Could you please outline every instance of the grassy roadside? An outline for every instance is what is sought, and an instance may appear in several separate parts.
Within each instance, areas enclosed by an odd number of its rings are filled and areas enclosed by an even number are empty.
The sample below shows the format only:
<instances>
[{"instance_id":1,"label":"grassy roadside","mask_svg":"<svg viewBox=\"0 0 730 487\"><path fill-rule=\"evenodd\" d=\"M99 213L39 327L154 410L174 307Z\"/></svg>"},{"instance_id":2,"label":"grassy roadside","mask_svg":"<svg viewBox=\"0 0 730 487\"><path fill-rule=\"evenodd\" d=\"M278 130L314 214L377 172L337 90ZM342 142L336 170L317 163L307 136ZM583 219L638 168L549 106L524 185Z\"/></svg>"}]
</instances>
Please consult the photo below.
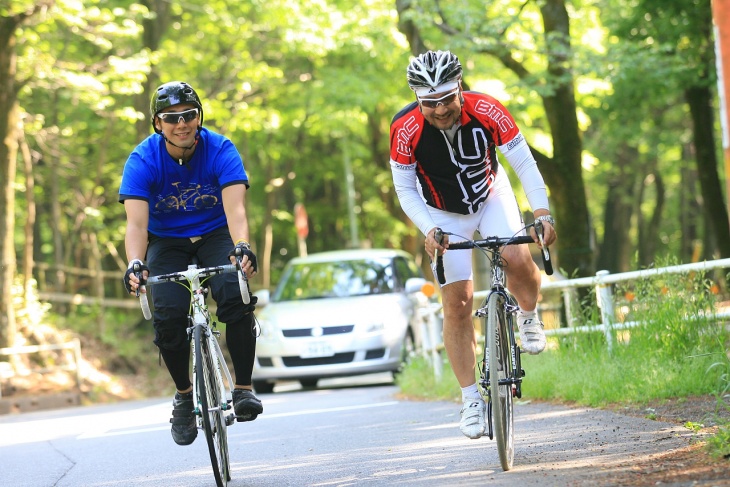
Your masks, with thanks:
<instances>
[{"instance_id":1,"label":"grassy roadside","mask_svg":"<svg viewBox=\"0 0 730 487\"><path fill-rule=\"evenodd\" d=\"M727 403L719 399L730 392L730 333L727 325L707 318L707 310L717 309L716 288L704 276L696 274L689 276L665 276L634 283L630 289L617 289L616 296L625 296L621 311L624 321L643 322L642 326L614 333L610 349L603 333L587 333L548 338L548 350L537 356L522 355L522 364L527 373L523 386L523 398L563 401L593 407L645 404L655 400L703 395L716 396L718 408L727 408ZM460 401L459 387L446 360L442 380L435 381L431 366L424 359L415 359L396 379L404 395L414 398L451 400ZM717 431L706 444L714 456L730 456L730 421L719 421ZM596 309L586 308L584 323L595 322Z\"/></svg>"}]
</instances>

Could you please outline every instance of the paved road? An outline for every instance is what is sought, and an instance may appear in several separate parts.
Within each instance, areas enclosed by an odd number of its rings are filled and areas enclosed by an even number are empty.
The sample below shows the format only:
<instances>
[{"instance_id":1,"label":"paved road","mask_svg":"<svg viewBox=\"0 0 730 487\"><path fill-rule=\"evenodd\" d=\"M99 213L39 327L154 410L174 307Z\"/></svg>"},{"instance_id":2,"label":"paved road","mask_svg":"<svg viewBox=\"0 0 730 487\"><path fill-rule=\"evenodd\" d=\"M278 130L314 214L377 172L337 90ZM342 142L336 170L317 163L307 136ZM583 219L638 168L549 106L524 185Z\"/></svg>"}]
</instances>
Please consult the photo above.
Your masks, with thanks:
<instances>
[{"instance_id":1,"label":"paved road","mask_svg":"<svg viewBox=\"0 0 730 487\"><path fill-rule=\"evenodd\" d=\"M654 454L688 445L691 433L680 426L617 415L610 412L533 403L519 404L516 410L516 442L515 469L505 473L500 468L495 443L487 439L469 440L458 432L458 404L443 402L417 402L398 399L396 387L376 377L358 387L335 387L309 391L282 388L273 394L262 395L265 413L253 423L237 423L229 429L232 487L293 486L489 486L611 485L611 476L634 461ZM111 486L206 486L214 484L202 433L191 447L179 447L173 443L169 431L170 398L15 415L0 416L0 486L24 487Z\"/></svg>"}]
</instances>

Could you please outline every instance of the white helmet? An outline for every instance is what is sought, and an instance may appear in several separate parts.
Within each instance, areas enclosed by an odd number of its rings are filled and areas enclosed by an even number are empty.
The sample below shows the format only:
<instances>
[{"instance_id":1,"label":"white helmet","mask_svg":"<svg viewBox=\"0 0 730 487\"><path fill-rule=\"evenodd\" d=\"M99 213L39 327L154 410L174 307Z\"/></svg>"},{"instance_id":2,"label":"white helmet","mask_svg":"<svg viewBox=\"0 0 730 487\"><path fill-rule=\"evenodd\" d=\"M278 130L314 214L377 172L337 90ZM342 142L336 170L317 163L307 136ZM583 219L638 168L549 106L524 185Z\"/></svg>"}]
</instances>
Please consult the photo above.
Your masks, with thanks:
<instances>
[{"instance_id":1,"label":"white helmet","mask_svg":"<svg viewBox=\"0 0 730 487\"><path fill-rule=\"evenodd\" d=\"M428 51L414 58L407 68L407 79L410 88L415 91L420 88L426 88L435 89L440 85L460 80L462 76L462 67L457 57L449 51L442 51Z\"/></svg>"}]
</instances>

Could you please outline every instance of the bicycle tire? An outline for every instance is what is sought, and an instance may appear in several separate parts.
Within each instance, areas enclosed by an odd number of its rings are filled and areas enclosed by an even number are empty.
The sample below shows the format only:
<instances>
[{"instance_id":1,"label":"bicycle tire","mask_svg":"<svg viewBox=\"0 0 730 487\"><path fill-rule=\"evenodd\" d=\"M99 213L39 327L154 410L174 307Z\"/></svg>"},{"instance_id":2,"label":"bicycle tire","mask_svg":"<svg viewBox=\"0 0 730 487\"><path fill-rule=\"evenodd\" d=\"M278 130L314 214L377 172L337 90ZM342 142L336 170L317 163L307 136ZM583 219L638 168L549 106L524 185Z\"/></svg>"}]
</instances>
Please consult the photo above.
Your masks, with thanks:
<instances>
[{"instance_id":1,"label":"bicycle tire","mask_svg":"<svg viewBox=\"0 0 730 487\"><path fill-rule=\"evenodd\" d=\"M198 389L198 397L200 404L200 413L202 417L203 429L205 434L216 483L218 487L225 487L230 479L230 471L227 436L227 425L222 407L223 402L223 392L220 388L214 356L215 351L210 349L204 327L198 325L194 327L196 380Z\"/></svg>"},{"instance_id":2,"label":"bicycle tire","mask_svg":"<svg viewBox=\"0 0 730 487\"><path fill-rule=\"evenodd\" d=\"M513 369L510 353L505 306L505 297L497 293L493 293L489 297L485 339L488 340L490 396L492 420L500 463L505 472L512 468L514 456L514 425L512 384L505 380L511 377Z\"/></svg>"}]
</instances>

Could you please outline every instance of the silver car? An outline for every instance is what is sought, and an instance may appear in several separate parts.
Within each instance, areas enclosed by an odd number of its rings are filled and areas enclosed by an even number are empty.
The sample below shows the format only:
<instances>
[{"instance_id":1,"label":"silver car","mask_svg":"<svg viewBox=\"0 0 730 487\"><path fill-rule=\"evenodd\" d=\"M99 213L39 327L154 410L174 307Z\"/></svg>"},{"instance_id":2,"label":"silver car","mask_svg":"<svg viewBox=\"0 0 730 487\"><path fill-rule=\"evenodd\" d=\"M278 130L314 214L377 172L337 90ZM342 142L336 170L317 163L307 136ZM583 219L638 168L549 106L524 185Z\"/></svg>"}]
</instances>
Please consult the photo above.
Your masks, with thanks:
<instances>
[{"instance_id":1,"label":"silver car","mask_svg":"<svg viewBox=\"0 0 730 487\"><path fill-rule=\"evenodd\" d=\"M418 307L428 303L421 291L423 285L429 285L411 255L403 251L383 249L327 251L293 259L285 267L280 283L272 294L265 290L257 292L260 304L256 315L262 330L257 342L256 359L253 374L253 386L258 393L272 392L276 381L298 380L304 388L316 387L319 379L388 371L397 372L409 355L420 348L422 340Z\"/></svg>"}]
</instances>

